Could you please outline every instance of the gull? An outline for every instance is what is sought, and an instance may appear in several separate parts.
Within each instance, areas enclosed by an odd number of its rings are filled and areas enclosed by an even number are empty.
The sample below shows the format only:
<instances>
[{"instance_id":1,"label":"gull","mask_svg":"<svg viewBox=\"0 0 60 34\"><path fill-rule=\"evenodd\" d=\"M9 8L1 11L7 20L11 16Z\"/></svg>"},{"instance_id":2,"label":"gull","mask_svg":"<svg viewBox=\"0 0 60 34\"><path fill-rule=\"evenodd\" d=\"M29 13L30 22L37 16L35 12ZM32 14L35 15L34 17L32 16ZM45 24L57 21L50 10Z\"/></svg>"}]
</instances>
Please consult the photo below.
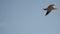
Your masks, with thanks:
<instances>
[{"instance_id":1,"label":"gull","mask_svg":"<svg viewBox=\"0 0 60 34\"><path fill-rule=\"evenodd\" d=\"M42 10L46 10L47 11L45 15L46 17L52 10L56 9L56 5L54 4L49 5L47 8L46 8Z\"/></svg>"}]
</instances>

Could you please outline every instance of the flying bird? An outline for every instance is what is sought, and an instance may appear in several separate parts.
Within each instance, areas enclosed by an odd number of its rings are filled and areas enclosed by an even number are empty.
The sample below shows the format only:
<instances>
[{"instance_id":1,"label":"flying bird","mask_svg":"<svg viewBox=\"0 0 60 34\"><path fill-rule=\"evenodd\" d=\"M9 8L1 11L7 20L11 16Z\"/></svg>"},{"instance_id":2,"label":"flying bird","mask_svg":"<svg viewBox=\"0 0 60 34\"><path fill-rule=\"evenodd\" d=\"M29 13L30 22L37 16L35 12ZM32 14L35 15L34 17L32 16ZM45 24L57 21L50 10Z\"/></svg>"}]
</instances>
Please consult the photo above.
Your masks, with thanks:
<instances>
[{"instance_id":1,"label":"flying bird","mask_svg":"<svg viewBox=\"0 0 60 34\"><path fill-rule=\"evenodd\" d=\"M50 5L46 8L42 10L46 10L47 11L45 15L46 17L52 10L56 9L56 8L55 4L52 4Z\"/></svg>"}]
</instances>

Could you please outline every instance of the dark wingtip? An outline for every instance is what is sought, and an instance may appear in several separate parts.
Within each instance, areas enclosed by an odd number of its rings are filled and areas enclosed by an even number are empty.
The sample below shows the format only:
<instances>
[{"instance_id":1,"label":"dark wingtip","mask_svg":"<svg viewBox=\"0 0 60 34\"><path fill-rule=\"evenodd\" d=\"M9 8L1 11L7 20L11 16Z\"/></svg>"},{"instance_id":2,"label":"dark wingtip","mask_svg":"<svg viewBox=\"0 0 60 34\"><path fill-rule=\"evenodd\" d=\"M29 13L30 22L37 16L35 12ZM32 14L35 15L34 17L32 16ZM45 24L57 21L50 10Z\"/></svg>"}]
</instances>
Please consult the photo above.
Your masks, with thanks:
<instances>
[{"instance_id":1,"label":"dark wingtip","mask_svg":"<svg viewBox=\"0 0 60 34\"><path fill-rule=\"evenodd\" d=\"M46 16L52 11L46 11L48 12L44 15Z\"/></svg>"},{"instance_id":2,"label":"dark wingtip","mask_svg":"<svg viewBox=\"0 0 60 34\"><path fill-rule=\"evenodd\" d=\"M44 15L47 16L49 14L47 13Z\"/></svg>"}]
</instances>

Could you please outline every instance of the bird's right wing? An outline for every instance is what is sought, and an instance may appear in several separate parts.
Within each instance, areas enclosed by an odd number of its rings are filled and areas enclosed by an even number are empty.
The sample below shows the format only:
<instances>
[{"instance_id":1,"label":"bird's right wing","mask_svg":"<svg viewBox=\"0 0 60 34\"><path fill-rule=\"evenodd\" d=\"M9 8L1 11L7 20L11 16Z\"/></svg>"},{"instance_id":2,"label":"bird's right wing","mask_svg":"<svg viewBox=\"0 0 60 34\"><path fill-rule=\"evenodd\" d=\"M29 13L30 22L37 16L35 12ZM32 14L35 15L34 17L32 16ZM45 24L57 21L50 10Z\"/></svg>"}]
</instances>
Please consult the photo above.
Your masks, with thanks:
<instances>
[{"instance_id":1,"label":"bird's right wing","mask_svg":"<svg viewBox=\"0 0 60 34\"><path fill-rule=\"evenodd\" d=\"M47 11L45 15L46 16L52 11Z\"/></svg>"}]
</instances>

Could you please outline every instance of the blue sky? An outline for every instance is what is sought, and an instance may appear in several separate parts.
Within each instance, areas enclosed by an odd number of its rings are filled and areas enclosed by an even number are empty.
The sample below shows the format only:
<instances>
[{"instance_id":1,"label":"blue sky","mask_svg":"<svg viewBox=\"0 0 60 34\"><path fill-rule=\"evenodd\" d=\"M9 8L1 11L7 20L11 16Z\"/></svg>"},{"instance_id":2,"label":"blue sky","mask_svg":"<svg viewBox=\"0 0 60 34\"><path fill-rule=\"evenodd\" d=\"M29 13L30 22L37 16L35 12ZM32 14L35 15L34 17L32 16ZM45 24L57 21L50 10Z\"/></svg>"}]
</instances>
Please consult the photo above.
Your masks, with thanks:
<instances>
[{"instance_id":1,"label":"blue sky","mask_svg":"<svg viewBox=\"0 0 60 34\"><path fill-rule=\"evenodd\" d=\"M60 4L60 0L0 0L0 34L60 34L60 7L59 9L60 5L59 2ZM46 11L43 10L43 8L45 8L49 5L51 4L56 4L56 6L58 9L59 10L54 10L47 16L45 16Z\"/></svg>"}]
</instances>

